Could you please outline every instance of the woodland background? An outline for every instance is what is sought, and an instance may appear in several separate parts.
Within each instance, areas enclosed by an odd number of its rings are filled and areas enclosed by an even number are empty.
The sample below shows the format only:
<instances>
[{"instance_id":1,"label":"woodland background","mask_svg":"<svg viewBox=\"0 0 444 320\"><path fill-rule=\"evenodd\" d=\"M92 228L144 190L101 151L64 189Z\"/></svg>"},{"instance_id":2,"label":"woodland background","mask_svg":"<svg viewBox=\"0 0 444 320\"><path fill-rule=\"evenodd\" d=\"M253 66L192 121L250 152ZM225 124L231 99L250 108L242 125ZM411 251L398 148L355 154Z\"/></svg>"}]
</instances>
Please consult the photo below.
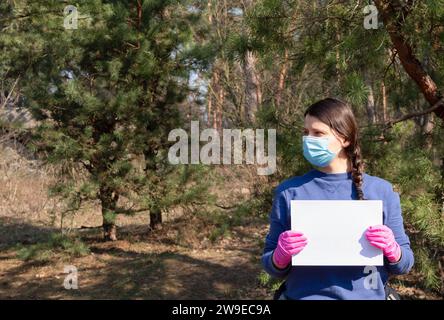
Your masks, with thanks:
<instances>
[{"instance_id":1,"label":"woodland background","mask_svg":"<svg viewBox=\"0 0 444 320\"><path fill-rule=\"evenodd\" d=\"M220 1L128 0L53 1L0 0L0 299L84 298L157 299L270 299L280 282L267 276L260 264L274 187L289 176L301 175L311 168L300 152L304 110L312 103L330 95L349 101L358 120L366 173L388 179L400 195L405 227L416 255L413 272L389 280L405 299L443 299L444 188L443 101L444 71L444 4L443 0L310 1L266 0ZM277 130L277 171L271 176L257 176L256 165L172 165L168 163L168 133L175 128L189 129L191 120L200 120L200 128L260 128ZM66 264L78 268L79 290L66 290L63 286ZM374 5L378 12L374 30L365 28L366 5ZM73 12L63 12L67 4L77 8L77 29L73 29Z\"/></svg>"}]
</instances>

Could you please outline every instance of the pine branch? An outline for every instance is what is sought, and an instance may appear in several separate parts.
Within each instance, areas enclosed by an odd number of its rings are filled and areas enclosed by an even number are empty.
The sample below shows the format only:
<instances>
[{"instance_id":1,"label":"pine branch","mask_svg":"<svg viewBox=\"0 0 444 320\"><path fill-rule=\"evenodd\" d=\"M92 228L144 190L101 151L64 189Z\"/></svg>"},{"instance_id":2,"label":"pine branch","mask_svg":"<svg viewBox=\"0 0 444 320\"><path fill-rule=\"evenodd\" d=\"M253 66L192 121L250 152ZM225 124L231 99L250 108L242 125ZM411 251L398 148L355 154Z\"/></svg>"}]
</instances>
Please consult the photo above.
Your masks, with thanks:
<instances>
[{"instance_id":1,"label":"pine branch","mask_svg":"<svg viewBox=\"0 0 444 320\"><path fill-rule=\"evenodd\" d=\"M17 20L22 20L28 18L45 15L48 14L53 14L57 16L58 16L62 13L58 10L49 10L51 11L39 12L33 12L26 14L15 16L8 17L6 18L0 19L0 23L7 22L9 22Z\"/></svg>"},{"instance_id":2,"label":"pine branch","mask_svg":"<svg viewBox=\"0 0 444 320\"><path fill-rule=\"evenodd\" d=\"M414 80L429 103L434 106L438 103L438 107L433 109L436 115L442 119L444 119L444 105L438 102L442 96L435 82L424 68L413 52L413 49L407 40L401 29L402 29L406 18L412 10L413 1L408 1L406 5L403 6L399 1L375 0L375 3L382 16L385 27L391 39L393 46L396 48L400 61L408 75ZM402 14L398 14L400 8Z\"/></svg>"},{"instance_id":3,"label":"pine branch","mask_svg":"<svg viewBox=\"0 0 444 320\"><path fill-rule=\"evenodd\" d=\"M407 120L412 118L417 117L433 112L439 108L443 107L444 105L444 98L441 98L440 100L431 107L430 108L423 111L411 113L403 116L398 119L389 121L385 123L385 127L387 128L391 128L394 124Z\"/></svg>"}]
</instances>

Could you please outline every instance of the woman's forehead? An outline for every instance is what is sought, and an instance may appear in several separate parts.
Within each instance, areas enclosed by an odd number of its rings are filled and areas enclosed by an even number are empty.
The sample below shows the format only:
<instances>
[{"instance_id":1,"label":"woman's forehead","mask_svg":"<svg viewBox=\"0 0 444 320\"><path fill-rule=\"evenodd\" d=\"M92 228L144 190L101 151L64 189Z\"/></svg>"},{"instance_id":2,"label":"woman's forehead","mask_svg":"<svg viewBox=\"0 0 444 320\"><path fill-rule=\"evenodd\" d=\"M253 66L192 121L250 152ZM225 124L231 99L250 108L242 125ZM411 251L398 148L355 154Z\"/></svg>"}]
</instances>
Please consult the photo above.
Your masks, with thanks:
<instances>
[{"instance_id":1,"label":"woman's forehead","mask_svg":"<svg viewBox=\"0 0 444 320\"><path fill-rule=\"evenodd\" d=\"M321 121L318 118L308 115L305 117L304 124L305 129L322 130L326 131L330 131L330 127L326 124Z\"/></svg>"}]
</instances>

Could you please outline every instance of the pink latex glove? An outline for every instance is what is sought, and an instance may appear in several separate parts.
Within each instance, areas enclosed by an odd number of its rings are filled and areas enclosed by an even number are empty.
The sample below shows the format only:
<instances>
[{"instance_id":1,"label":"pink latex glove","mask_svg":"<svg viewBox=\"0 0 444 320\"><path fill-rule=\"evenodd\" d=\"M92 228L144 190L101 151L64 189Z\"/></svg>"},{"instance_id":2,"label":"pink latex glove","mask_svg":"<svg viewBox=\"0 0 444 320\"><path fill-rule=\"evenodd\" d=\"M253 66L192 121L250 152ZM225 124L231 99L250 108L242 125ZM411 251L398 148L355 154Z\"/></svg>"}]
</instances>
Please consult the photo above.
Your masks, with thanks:
<instances>
[{"instance_id":1,"label":"pink latex glove","mask_svg":"<svg viewBox=\"0 0 444 320\"><path fill-rule=\"evenodd\" d=\"M399 245L396 241L393 233L391 229L384 225L376 225L368 228L366 232L366 236L370 244L378 248L383 250L383 253L391 263L395 263L399 261L401 257L401 249Z\"/></svg>"},{"instance_id":2,"label":"pink latex glove","mask_svg":"<svg viewBox=\"0 0 444 320\"><path fill-rule=\"evenodd\" d=\"M288 230L281 233L279 237L277 246L273 254L273 259L276 266L282 269L286 267L290 263L292 256L298 253L303 250L307 243L307 239L302 232Z\"/></svg>"}]
</instances>

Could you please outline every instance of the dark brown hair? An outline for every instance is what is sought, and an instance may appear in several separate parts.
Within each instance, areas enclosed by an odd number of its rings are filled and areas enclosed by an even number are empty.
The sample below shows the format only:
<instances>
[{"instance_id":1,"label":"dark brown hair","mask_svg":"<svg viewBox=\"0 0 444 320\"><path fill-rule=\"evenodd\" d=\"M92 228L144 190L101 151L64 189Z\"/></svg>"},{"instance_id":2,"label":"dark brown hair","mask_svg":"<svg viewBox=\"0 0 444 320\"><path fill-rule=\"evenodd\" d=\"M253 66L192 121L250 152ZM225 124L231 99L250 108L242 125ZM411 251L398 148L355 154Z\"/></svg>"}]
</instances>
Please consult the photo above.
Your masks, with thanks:
<instances>
[{"instance_id":1,"label":"dark brown hair","mask_svg":"<svg viewBox=\"0 0 444 320\"><path fill-rule=\"evenodd\" d=\"M309 115L315 117L327 125L340 136L351 143L344 149L352 165L352 177L357 193L359 200L365 200L362 189L364 166L361 155L361 149L359 143L358 127L355 117L351 108L346 102L333 98L326 98L315 103L309 106L303 116Z\"/></svg>"}]
</instances>

